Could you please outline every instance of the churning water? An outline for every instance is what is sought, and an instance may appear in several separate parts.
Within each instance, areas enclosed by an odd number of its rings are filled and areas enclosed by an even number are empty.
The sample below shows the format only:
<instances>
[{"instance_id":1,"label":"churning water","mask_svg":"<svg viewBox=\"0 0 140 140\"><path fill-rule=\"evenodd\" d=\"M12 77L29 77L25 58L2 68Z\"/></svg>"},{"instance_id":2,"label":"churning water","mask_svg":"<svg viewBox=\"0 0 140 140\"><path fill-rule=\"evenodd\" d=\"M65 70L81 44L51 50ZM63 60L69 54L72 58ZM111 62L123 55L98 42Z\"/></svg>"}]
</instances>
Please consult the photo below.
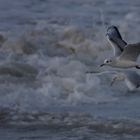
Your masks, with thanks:
<instances>
[{"instance_id":1,"label":"churning water","mask_svg":"<svg viewBox=\"0 0 140 140\"><path fill-rule=\"evenodd\" d=\"M124 40L130 43L139 41L140 27L139 29L140 20L139 16L140 12L140 1L136 0L106 0L21 0L0 0L0 140L77 140L140 140L140 90L133 93L128 93L128 89L123 82L117 82L112 88L110 85L112 74L100 72L111 70L109 67L100 68L99 66L107 56L111 56L111 50L106 40L105 35L106 28L110 25L118 25ZM92 73L87 73L87 71L92 71Z\"/></svg>"}]
</instances>

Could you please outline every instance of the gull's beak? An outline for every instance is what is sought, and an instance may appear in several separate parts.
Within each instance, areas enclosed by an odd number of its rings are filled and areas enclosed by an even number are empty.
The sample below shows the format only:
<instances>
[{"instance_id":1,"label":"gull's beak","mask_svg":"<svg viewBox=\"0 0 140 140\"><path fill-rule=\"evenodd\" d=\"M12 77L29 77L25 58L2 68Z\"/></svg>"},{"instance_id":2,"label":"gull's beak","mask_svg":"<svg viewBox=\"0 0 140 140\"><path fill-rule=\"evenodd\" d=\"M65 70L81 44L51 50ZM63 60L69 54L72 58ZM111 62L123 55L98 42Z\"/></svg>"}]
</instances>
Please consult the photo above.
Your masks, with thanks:
<instances>
[{"instance_id":1,"label":"gull's beak","mask_svg":"<svg viewBox=\"0 0 140 140\"><path fill-rule=\"evenodd\" d=\"M105 64L104 63L99 66L102 67L105 65Z\"/></svg>"},{"instance_id":2,"label":"gull's beak","mask_svg":"<svg viewBox=\"0 0 140 140\"><path fill-rule=\"evenodd\" d=\"M117 78L118 77L114 77L112 81L111 82L110 86L114 86L113 85L115 82Z\"/></svg>"}]
</instances>

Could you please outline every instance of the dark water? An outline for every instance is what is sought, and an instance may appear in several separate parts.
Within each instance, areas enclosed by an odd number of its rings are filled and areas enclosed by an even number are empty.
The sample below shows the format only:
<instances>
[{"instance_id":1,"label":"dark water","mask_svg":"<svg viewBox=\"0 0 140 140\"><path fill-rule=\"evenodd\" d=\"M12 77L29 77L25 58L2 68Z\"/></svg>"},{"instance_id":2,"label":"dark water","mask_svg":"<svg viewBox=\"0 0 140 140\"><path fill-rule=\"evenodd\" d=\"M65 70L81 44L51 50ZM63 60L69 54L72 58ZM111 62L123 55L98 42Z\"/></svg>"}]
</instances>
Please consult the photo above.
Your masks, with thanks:
<instances>
[{"instance_id":1,"label":"dark water","mask_svg":"<svg viewBox=\"0 0 140 140\"><path fill-rule=\"evenodd\" d=\"M139 41L140 27L139 11L140 2L137 0L106 0L27 0L0 0L0 140L86 140L140 140L140 112L139 108L140 104L140 90L133 92L129 92L124 82L117 82L112 88L110 85L112 74L100 72L112 69L107 67L102 69L99 68L99 65L107 55L111 55L111 51L105 37L105 33L107 26L114 25L118 26L123 37L128 43L132 42ZM87 74L86 71L93 71L93 74Z\"/></svg>"}]
</instances>

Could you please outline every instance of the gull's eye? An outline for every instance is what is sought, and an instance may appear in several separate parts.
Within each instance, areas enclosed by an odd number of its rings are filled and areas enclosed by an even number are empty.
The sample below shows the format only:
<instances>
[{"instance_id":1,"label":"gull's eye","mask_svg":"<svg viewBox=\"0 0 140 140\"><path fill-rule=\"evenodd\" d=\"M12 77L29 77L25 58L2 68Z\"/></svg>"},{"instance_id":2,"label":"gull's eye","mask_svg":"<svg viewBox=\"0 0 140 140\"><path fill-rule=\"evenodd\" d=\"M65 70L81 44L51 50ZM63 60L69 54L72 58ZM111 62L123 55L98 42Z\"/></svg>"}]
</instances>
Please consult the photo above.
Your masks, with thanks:
<instances>
[{"instance_id":1,"label":"gull's eye","mask_svg":"<svg viewBox=\"0 0 140 140\"><path fill-rule=\"evenodd\" d=\"M113 61L111 60L106 60L106 63L111 63Z\"/></svg>"}]
</instances>

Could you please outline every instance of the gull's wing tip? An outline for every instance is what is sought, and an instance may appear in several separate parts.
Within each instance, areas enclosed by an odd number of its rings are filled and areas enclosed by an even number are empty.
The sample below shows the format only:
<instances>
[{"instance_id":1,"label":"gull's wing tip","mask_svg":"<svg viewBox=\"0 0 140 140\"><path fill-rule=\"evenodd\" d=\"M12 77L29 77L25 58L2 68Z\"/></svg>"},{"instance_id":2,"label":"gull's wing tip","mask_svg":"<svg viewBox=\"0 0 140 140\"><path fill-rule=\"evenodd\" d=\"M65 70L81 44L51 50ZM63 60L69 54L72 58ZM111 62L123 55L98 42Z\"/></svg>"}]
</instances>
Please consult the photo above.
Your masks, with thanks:
<instances>
[{"instance_id":1,"label":"gull's wing tip","mask_svg":"<svg viewBox=\"0 0 140 140\"><path fill-rule=\"evenodd\" d=\"M116 37L122 40L122 37L117 27L118 26L112 25L108 27L107 30L107 35L111 36Z\"/></svg>"},{"instance_id":2,"label":"gull's wing tip","mask_svg":"<svg viewBox=\"0 0 140 140\"><path fill-rule=\"evenodd\" d=\"M114 28L114 29L118 29L117 26L113 25L111 25L107 27L107 31Z\"/></svg>"}]
</instances>

